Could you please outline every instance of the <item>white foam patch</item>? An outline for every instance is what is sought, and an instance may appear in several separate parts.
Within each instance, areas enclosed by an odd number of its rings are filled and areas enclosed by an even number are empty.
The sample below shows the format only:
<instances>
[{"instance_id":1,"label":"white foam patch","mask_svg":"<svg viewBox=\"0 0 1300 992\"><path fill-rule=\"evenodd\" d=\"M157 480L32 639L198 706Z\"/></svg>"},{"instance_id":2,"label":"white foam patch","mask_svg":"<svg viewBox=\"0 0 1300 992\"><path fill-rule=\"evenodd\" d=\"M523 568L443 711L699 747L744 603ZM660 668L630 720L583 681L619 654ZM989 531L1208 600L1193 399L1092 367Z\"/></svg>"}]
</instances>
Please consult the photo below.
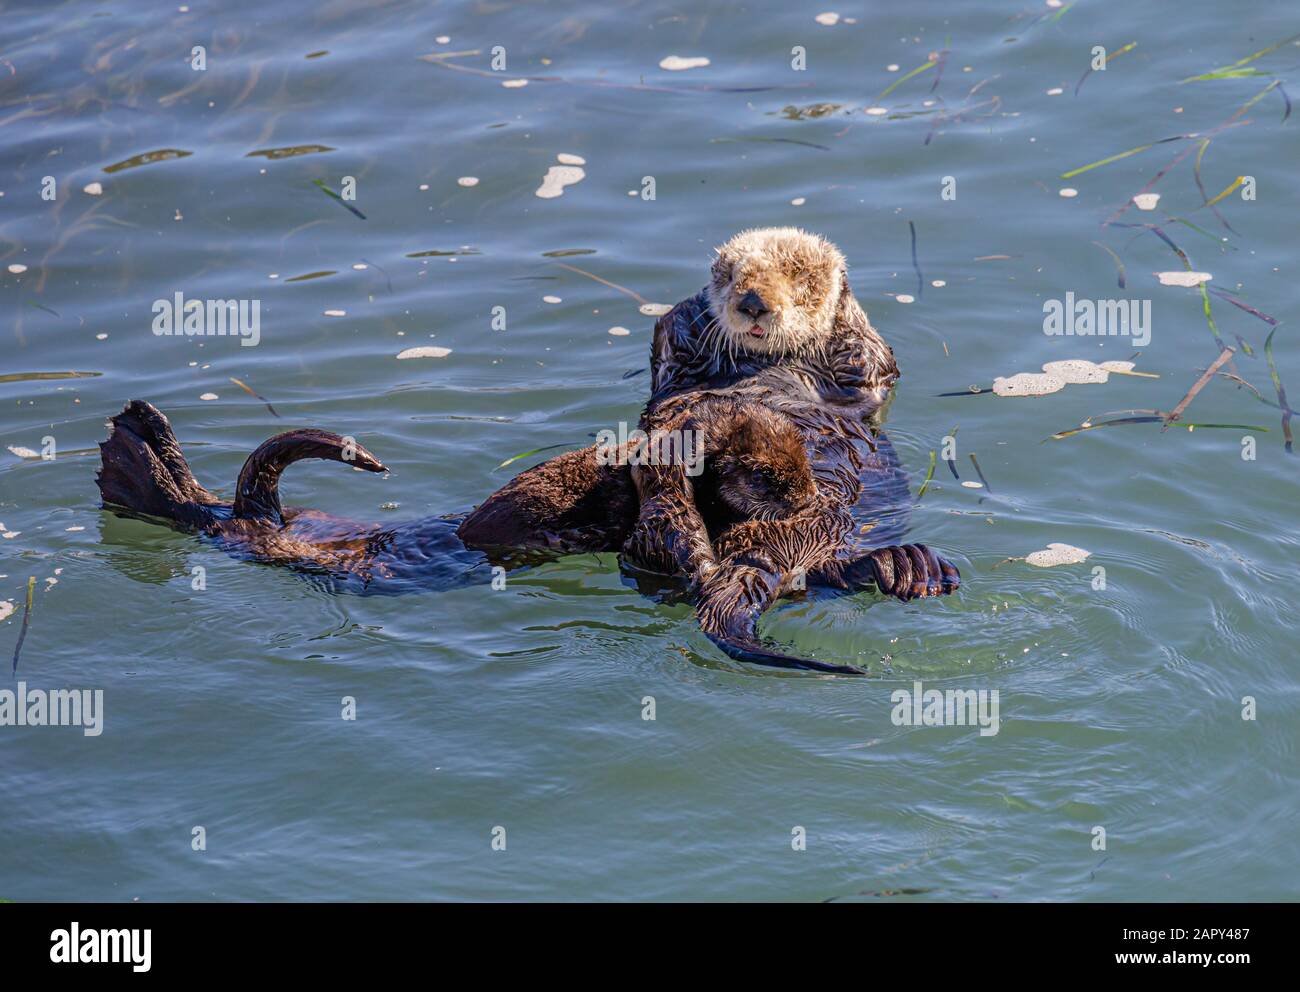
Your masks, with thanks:
<instances>
[{"instance_id":1,"label":"white foam patch","mask_svg":"<svg viewBox=\"0 0 1300 992\"><path fill-rule=\"evenodd\" d=\"M83 187L83 192L89 195L95 196L102 195L103 191L103 187L101 183L97 182L92 182Z\"/></svg>"},{"instance_id":2,"label":"white foam patch","mask_svg":"<svg viewBox=\"0 0 1300 992\"><path fill-rule=\"evenodd\" d=\"M1100 367L1110 372L1124 373L1130 371L1135 367L1135 363L1128 361L1108 361L1100 363Z\"/></svg>"},{"instance_id":3,"label":"white foam patch","mask_svg":"<svg viewBox=\"0 0 1300 992\"><path fill-rule=\"evenodd\" d=\"M17 457L27 459L40 459L40 454L32 449L22 446L11 445L6 448Z\"/></svg>"},{"instance_id":4,"label":"white foam patch","mask_svg":"<svg viewBox=\"0 0 1300 992\"><path fill-rule=\"evenodd\" d=\"M550 167L543 179L542 184L534 193L538 198L556 198L562 195L565 187L573 185L585 178L585 173L583 169L576 166L561 165Z\"/></svg>"},{"instance_id":5,"label":"white foam patch","mask_svg":"<svg viewBox=\"0 0 1300 992\"><path fill-rule=\"evenodd\" d=\"M1024 559L1031 565L1038 567L1052 567L1057 565L1081 563L1092 555L1089 551L1066 544L1060 543L1049 543L1046 549L1033 552Z\"/></svg>"},{"instance_id":6,"label":"white foam patch","mask_svg":"<svg viewBox=\"0 0 1300 992\"><path fill-rule=\"evenodd\" d=\"M662 59L659 63L660 68L669 71L681 71L708 66L711 61L706 57L683 57L675 55L671 55Z\"/></svg>"},{"instance_id":7,"label":"white foam patch","mask_svg":"<svg viewBox=\"0 0 1300 992\"><path fill-rule=\"evenodd\" d=\"M655 303L648 303L640 306L639 310L643 315L650 316L661 316L671 311L672 307L671 305Z\"/></svg>"},{"instance_id":8,"label":"white foam patch","mask_svg":"<svg viewBox=\"0 0 1300 992\"><path fill-rule=\"evenodd\" d=\"M451 349L439 346L422 346L405 349L396 356L398 360L404 360L420 358L442 358L452 353Z\"/></svg>"},{"instance_id":9,"label":"white foam patch","mask_svg":"<svg viewBox=\"0 0 1300 992\"><path fill-rule=\"evenodd\" d=\"M203 401L215 401L219 399L218 394L209 392L200 395L199 399Z\"/></svg>"},{"instance_id":10,"label":"white foam patch","mask_svg":"<svg viewBox=\"0 0 1300 992\"><path fill-rule=\"evenodd\" d=\"M13 263L8 266L8 272L15 274L20 274L26 271L28 267L26 265L19 263Z\"/></svg>"},{"instance_id":11,"label":"white foam patch","mask_svg":"<svg viewBox=\"0 0 1300 992\"><path fill-rule=\"evenodd\" d=\"M571 153L559 153L556 158L561 164L581 166L586 164L585 158Z\"/></svg>"},{"instance_id":12,"label":"white foam patch","mask_svg":"<svg viewBox=\"0 0 1300 992\"><path fill-rule=\"evenodd\" d=\"M1157 193L1144 193L1133 196L1132 199L1135 204L1140 210L1147 211L1154 210L1160 198L1161 194Z\"/></svg>"},{"instance_id":13,"label":"white foam patch","mask_svg":"<svg viewBox=\"0 0 1300 992\"><path fill-rule=\"evenodd\" d=\"M832 26L838 23L842 16L836 12L823 12L815 16L815 21L821 25Z\"/></svg>"},{"instance_id":14,"label":"white foam patch","mask_svg":"<svg viewBox=\"0 0 1300 992\"><path fill-rule=\"evenodd\" d=\"M503 81L501 85L506 88L519 88L526 87L529 81L526 79L508 79Z\"/></svg>"},{"instance_id":15,"label":"white foam patch","mask_svg":"<svg viewBox=\"0 0 1300 992\"><path fill-rule=\"evenodd\" d=\"M1053 393L1064 388L1065 382L1060 377L1045 373L1020 373L1010 377L999 377L994 380L992 390L996 395L1008 397L1023 396L1037 396Z\"/></svg>"},{"instance_id":16,"label":"white foam patch","mask_svg":"<svg viewBox=\"0 0 1300 992\"><path fill-rule=\"evenodd\" d=\"M1046 363L1042 366L1044 372L1057 377L1068 384L1104 383L1108 381L1109 371L1091 361L1078 359L1057 361Z\"/></svg>"},{"instance_id":17,"label":"white foam patch","mask_svg":"<svg viewBox=\"0 0 1300 992\"><path fill-rule=\"evenodd\" d=\"M10 615L15 612L16 608L12 602L8 601L0 601L0 621L6 618Z\"/></svg>"},{"instance_id":18,"label":"white foam patch","mask_svg":"<svg viewBox=\"0 0 1300 992\"><path fill-rule=\"evenodd\" d=\"M1193 287L1212 280L1212 275L1208 273L1189 271L1169 271L1153 273L1161 284L1168 286Z\"/></svg>"},{"instance_id":19,"label":"white foam patch","mask_svg":"<svg viewBox=\"0 0 1300 992\"><path fill-rule=\"evenodd\" d=\"M626 328L620 326L610 327L607 333L612 336L628 336L631 332Z\"/></svg>"},{"instance_id":20,"label":"white foam patch","mask_svg":"<svg viewBox=\"0 0 1300 992\"><path fill-rule=\"evenodd\" d=\"M468 176L459 177L457 181L460 186L465 187L473 187L478 185L479 181L478 177Z\"/></svg>"},{"instance_id":21,"label":"white foam patch","mask_svg":"<svg viewBox=\"0 0 1300 992\"><path fill-rule=\"evenodd\" d=\"M1067 187L1059 190L1059 196L1066 198L1075 198L1078 194L1077 189Z\"/></svg>"}]
</instances>

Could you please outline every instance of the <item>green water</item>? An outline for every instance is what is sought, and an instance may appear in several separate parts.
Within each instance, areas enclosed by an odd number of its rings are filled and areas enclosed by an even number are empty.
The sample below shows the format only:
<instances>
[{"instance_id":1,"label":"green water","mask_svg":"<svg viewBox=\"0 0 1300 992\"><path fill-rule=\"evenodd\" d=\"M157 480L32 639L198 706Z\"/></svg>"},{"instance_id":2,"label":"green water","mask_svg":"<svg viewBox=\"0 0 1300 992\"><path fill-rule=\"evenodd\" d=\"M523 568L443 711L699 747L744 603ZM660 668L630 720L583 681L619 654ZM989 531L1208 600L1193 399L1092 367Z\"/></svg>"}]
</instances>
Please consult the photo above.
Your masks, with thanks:
<instances>
[{"instance_id":1,"label":"green water","mask_svg":"<svg viewBox=\"0 0 1300 992\"><path fill-rule=\"evenodd\" d=\"M1174 430L1134 423L1047 440L1107 411L1171 410L1219 353L1197 290L1160 285L1151 273L1185 269L1155 224L1220 291L1281 322L1272 343L1280 381L1300 390L1294 242L1299 119L1284 119L1300 52L1289 43L1241 67L1259 75L1179 83L1262 50L1300 30L1286 4L1080 2L1064 11L1017 0L879 5L190 2L5 3L0 14L0 373L0 434L0 599L16 608L0 625L6 687L103 689L104 728L0 727L0 897L14 899L833 899L1292 899L1297 896L1296 459L1284 450L1280 411L1224 376L1205 386L1183 419L1269 428ZM826 234L850 259L853 288L903 368L888 426L915 483L955 428L955 471L986 488L964 488L941 459L909 531L959 564L965 582L954 598L903 605L871 595L786 602L765 620L765 634L788 649L870 668L859 681L750 668L728 661L696 630L687 607L657 605L623 582L613 555L573 557L489 587L388 598L331 596L285 571L233 560L195 538L100 510L93 478L106 418L138 396L169 414L199 479L228 495L247 452L272 432L311 425L354 435L394 471L384 479L310 461L288 474L285 500L371 520L468 509L540 455L496 469L509 456L636 420L647 389L649 329L638 300L670 304L701 288L713 247L745 226L789 224ZM915 682L999 692L1000 732L893 724L890 694ZM175 295L261 300L261 341L153 335L151 306ZM1151 342L1044 335L1044 300L1152 300ZM939 396L1061 359L1129 360L1140 372L1033 398ZM1263 346L1270 324L1216 294L1210 312L1242 378L1276 401ZM534 195L559 155L582 157L584 178L554 199ZM1195 176L1197 138L1180 138L1065 180L1062 173L1152 141L1213 131ZM1088 550L1085 563L1038 569L1019 559L1056 541ZM1104 221L1190 147L1156 186L1158 206ZM17 674L8 673L31 575L37 584ZM1139 43L1081 83L1096 44L1115 51ZM314 184L339 190L353 176L359 218ZM1211 209L1202 204L1248 174L1256 199L1232 192ZM711 60L685 72L658 67L670 54ZM107 170L163 148L190 154ZM305 146L331 150L270 158L249 153ZM396 359L425 345L451 349L441 358ZM96 372L54 381L22 373Z\"/></svg>"}]
</instances>

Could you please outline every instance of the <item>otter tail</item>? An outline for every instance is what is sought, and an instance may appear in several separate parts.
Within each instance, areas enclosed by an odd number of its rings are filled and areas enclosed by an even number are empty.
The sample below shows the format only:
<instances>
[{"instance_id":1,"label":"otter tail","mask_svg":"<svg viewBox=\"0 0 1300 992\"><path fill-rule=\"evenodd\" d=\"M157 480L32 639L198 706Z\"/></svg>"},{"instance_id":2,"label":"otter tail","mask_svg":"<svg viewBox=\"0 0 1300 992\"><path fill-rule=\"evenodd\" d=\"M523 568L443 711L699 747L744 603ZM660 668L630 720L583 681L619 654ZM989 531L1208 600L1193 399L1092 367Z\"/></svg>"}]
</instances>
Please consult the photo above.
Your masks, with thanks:
<instances>
[{"instance_id":1,"label":"otter tail","mask_svg":"<svg viewBox=\"0 0 1300 992\"><path fill-rule=\"evenodd\" d=\"M101 467L96 479L104 503L148 515L167 518L188 527L201 528L215 519L212 507L221 503L194 478L168 420L157 408L144 401L132 400L111 421L111 431L107 440L100 443Z\"/></svg>"},{"instance_id":2,"label":"otter tail","mask_svg":"<svg viewBox=\"0 0 1300 992\"><path fill-rule=\"evenodd\" d=\"M367 450L351 438L316 429L301 429L280 434L265 441L248 458L240 473L233 510L235 519L267 521L276 526L283 524L278 486L281 474L288 465L307 458L319 458L337 461L371 472L386 472L387 468Z\"/></svg>"}]
</instances>

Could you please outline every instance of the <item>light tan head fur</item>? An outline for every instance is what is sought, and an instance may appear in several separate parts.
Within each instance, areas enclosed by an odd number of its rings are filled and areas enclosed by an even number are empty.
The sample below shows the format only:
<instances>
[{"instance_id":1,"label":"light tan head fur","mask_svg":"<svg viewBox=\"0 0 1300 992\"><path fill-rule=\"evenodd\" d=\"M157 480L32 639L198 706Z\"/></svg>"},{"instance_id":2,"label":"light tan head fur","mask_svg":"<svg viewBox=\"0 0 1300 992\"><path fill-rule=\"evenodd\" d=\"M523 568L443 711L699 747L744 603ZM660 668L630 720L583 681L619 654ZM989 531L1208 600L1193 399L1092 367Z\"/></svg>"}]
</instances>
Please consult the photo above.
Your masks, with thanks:
<instances>
[{"instance_id":1,"label":"light tan head fur","mask_svg":"<svg viewBox=\"0 0 1300 992\"><path fill-rule=\"evenodd\" d=\"M840 297L847 277L845 259L839 250L825 238L788 227L752 229L739 233L717 249L708 290L710 308L725 347L730 351L793 356L818 352L833 338Z\"/></svg>"}]
</instances>

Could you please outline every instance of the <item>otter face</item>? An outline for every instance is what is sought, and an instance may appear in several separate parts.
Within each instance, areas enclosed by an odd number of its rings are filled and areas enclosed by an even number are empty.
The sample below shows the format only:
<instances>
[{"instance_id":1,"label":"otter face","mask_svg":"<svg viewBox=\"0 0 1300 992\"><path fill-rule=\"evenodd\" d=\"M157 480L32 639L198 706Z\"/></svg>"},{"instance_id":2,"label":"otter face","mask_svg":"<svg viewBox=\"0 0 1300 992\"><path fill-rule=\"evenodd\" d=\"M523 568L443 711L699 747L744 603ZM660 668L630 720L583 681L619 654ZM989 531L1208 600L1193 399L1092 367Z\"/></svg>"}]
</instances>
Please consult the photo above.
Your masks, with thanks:
<instances>
[{"instance_id":1,"label":"otter face","mask_svg":"<svg viewBox=\"0 0 1300 992\"><path fill-rule=\"evenodd\" d=\"M792 426L764 411L762 415L741 412L723 443L723 448L712 459L719 501L740 519L775 520L792 516L811 505L817 494L816 484L801 440Z\"/></svg>"},{"instance_id":2,"label":"otter face","mask_svg":"<svg viewBox=\"0 0 1300 992\"><path fill-rule=\"evenodd\" d=\"M766 228L742 232L717 249L708 290L710 308L724 342L731 351L778 355L800 355L818 350L832 338L839 299L845 283L845 260L837 248L825 239L794 228Z\"/></svg>"}]
</instances>

